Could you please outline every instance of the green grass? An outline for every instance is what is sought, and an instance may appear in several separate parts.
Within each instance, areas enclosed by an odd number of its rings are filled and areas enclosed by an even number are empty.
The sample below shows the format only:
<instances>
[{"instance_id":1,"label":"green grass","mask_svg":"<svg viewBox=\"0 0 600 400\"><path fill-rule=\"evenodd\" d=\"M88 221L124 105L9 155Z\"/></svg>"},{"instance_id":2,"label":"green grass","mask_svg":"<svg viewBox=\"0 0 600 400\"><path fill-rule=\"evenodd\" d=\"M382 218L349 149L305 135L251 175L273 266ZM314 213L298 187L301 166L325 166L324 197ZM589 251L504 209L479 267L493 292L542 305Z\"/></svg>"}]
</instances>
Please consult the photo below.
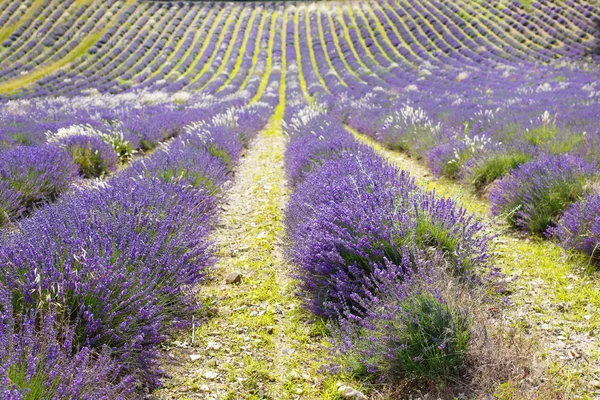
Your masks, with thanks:
<instances>
[{"instance_id":1,"label":"green grass","mask_svg":"<svg viewBox=\"0 0 600 400\"><path fill-rule=\"evenodd\" d=\"M470 172L467 180L477 191L481 191L487 186L496 180L506 175L519 166L531 160L532 156L528 154L519 152L513 153L502 153L493 155L474 167Z\"/></svg>"}]
</instances>

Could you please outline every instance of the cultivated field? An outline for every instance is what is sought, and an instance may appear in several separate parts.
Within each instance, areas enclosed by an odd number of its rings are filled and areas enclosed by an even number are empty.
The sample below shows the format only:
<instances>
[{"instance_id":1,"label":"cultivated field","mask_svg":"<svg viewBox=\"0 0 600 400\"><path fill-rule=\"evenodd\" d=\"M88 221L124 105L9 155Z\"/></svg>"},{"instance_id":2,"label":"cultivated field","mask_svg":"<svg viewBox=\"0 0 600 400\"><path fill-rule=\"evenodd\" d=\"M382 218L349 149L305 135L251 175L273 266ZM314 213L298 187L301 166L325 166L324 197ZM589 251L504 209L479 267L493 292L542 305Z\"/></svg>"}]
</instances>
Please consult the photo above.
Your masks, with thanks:
<instances>
[{"instance_id":1,"label":"cultivated field","mask_svg":"<svg viewBox=\"0 0 600 400\"><path fill-rule=\"evenodd\" d=\"M170 1L8 0L0 3L0 400L27 399L593 399L600 397L600 4L594 1L416 0L233 2Z\"/></svg>"}]
</instances>

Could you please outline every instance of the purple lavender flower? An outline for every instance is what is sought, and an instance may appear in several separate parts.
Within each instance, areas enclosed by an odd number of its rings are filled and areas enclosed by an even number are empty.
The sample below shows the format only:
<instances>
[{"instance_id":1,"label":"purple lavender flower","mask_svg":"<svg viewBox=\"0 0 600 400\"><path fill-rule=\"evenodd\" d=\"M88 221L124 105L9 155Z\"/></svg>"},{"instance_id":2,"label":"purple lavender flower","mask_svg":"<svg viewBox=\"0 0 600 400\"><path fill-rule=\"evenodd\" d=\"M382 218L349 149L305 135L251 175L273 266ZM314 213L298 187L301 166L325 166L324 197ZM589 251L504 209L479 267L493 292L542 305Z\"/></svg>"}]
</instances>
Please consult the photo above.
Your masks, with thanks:
<instances>
[{"instance_id":1,"label":"purple lavender flower","mask_svg":"<svg viewBox=\"0 0 600 400\"><path fill-rule=\"evenodd\" d=\"M561 245L567 249L574 249L579 250L591 256L597 260L600 256L600 193L596 192L569 206L559 221L556 227L550 229L549 233L557 237Z\"/></svg>"},{"instance_id":2,"label":"purple lavender flower","mask_svg":"<svg viewBox=\"0 0 600 400\"><path fill-rule=\"evenodd\" d=\"M560 216L571 204L590 191L590 183L599 172L596 167L577 157L566 155L543 155L536 160L520 166L508 176L499 181L497 185L489 192L493 215L505 215L509 223L517 228L541 234L558 220Z\"/></svg>"},{"instance_id":3,"label":"purple lavender flower","mask_svg":"<svg viewBox=\"0 0 600 400\"><path fill-rule=\"evenodd\" d=\"M29 309L19 315L13 312L12 297L6 287L0 285L0 399L26 399L33 395L43 398L78 399L122 399L133 398L132 393L136 383L132 377L122 374L121 367L110 357L110 351L106 346L97 352L85 346L79 346L76 342L77 331L68 325L62 325L57 317L58 312L52 309L43 314L36 313L36 309Z\"/></svg>"},{"instance_id":4,"label":"purple lavender flower","mask_svg":"<svg viewBox=\"0 0 600 400\"><path fill-rule=\"evenodd\" d=\"M85 178L89 178L100 177L116 170L118 160L117 155L112 146L99 137L80 135L70 136L59 144L71 154L74 163L78 165L80 175Z\"/></svg>"},{"instance_id":5,"label":"purple lavender flower","mask_svg":"<svg viewBox=\"0 0 600 400\"><path fill-rule=\"evenodd\" d=\"M15 192L19 203L11 206L18 210L29 210L41 203L54 200L67 189L77 176L77 169L68 153L55 146L47 145L36 147L27 147L23 146L0 153L0 182L4 182L12 188L13 193L10 197L15 198Z\"/></svg>"}]
</instances>

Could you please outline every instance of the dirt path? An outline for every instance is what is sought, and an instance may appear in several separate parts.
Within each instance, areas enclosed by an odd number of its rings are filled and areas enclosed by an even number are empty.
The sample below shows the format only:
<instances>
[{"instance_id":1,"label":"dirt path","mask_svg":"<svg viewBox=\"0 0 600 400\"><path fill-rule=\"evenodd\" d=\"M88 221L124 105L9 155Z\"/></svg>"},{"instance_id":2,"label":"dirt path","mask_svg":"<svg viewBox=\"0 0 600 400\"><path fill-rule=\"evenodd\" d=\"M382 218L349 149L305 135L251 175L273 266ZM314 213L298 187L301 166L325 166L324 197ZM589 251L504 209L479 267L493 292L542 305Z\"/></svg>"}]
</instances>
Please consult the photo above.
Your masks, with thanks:
<instances>
[{"instance_id":1,"label":"dirt path","mask_svg":"<svg viewBox=\"0 0 600 400\"><path fill-rule=\"evenodd\" d=\"M302 310L282 254L283 214L288 195L285 183L283 157L285 138L281 129L281 121L275 119L250 145L235 174L235 180L225 199L215 239L219 247L219 261L213 275L215 280L202 288L202 297L211 315L199 323L195 330L192 344L191 332L171 343L165 368L168 376L164 388L154 393L155 399L251 399L322 398L317 393L322 392L317 370L320 363L312 360L324 356L324 349L318 342L320 337L312 333L307 314ZM241 273L240 282L226 283L236 273Z\"/></svg>"}]
</instances>

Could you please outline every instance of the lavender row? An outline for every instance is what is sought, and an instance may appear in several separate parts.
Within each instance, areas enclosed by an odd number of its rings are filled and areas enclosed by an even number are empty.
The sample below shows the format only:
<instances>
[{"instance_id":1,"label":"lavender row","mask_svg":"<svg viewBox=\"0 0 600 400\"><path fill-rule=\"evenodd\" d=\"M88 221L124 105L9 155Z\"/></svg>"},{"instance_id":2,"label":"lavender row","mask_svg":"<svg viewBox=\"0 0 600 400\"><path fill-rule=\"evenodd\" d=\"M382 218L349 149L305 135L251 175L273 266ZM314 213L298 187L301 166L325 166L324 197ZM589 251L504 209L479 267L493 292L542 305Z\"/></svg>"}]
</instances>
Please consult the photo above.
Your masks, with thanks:
<instances>
[{"instance_id":1,"label":"lavender row","mask_svg":"<svg viewBox=\"0 0 600 400\"><path fill-rule=\"evenodd\" d=\"M2 239L0 258L5 268L0 281L1 297L0 342L6 345L0 350L2 398L24 398L34 390L49 398L93 399L98 398L136 398L141 386L153 386L158 382L157 347L173 327L182 326L198 307L197 296L199 287L214 262L213 246L207 237L216 222L216 207L231 169L239 157L243 146L267 121L268 107L257 106L247 109L231 109L188 126L180 138L149 158L136 161L129 169L94 188L74 192L17 225L15 230Z\"/></svg>"},{"instance_id":2,"label":"lavender row","mask_svg":"<svg viewBox=\"0 0 600 400\"><path fill-rule=\"evenodd\" d=\"M52 108L37 109L38 105L30 106L32 112L22 116L23 108L19 107L19 114L5 113L3 135L21 145L0 152L0 183L3 189L0 195L0 220L4 223L28 214L46 203L54 201L80 178L100 178L115 171L119 165L129 161L134 152L151 150L160 143L179 134L188 123L206 117L207 111L201 108L182 107L171 102L137 109L131 103L128 107L115 109L106 107L90 108L86 110L74 109L71 115L66 114L64 108L54 116ZM59 120L53 123L38 124L36 116L49 120L54 117ZM58 129L42 131L59 125ZM75 102L86 102L86 100L76 100ZM34 145L37 140L42 144ZM46 138L42 143L42 136Z\"/></svg>"},{"instance_id":3,"label":"lavender row","mask_svg":"<svg viewBox=\"0 0 600 400\"><path fill-rule=\"evenodd\" d=\"M35 30L36 41L30 39L34 33L26 32L14 41L11 40L5 41L4 46L8 48L3 52L2 71L1 80L7 80L17 77L25 71L34 69L42 64L60 60L76 48L82 41L73 39L77 35L86 34L102 28L103 19L107 14L118 11L118 4L114 2L107 2L89 7L77 7L76 3L72 1L39 8L44 11L41 16L34 17L35 23L31 24L31 30ZM79 36L84 39L84 35Z\"/></svg>"},{"instance_id":4,"label":"lavender row","mask_svg":"<svg viewBox=\"0 0 600 400\"><path fill-rule=\"evenodd\" d=\"M550 68L528 64L530 73L520 76L511 68L496 70L455 69L449 72L435 69L435 76L424 74L418 78L407 73L404 93L391 96L382 91L364 96L347 97L339 101L334 97L322 97L330 103L333 115L360 131L370 135L393 149L404 151L417 158L423 159L437 176L461 180L470 185L478 192L490 198L493 214L503 216L515 228L546 235L562 224L561 216L571 204L598 193L596 182L599 178L600 132L595 116L600 112L600 103L591 65L573 63ZM560 242L570 248L574 236L566 237L563 229ZM591 232L585 230L579 234L579 243ZM481 82L487 82L484 91Z\"/></svg>"},{"instance_id":5,"label":"lavender row","mask_svg":"<svg viewBox=\"0 0 600 400\"><path fill-rule=\"evenodd\" d=\"M113 93L144 88L174 91L186 88L203 89L211 93L221 91L235 65L242 66L235 73L242 77L252 70L253 50L239 58L238 47L247 30L251 30L249 37L261 41L258 28L262 23L265 32L269 30L271 16L281 17L282 13L300 13L298 30L306 32L307 24L312 35L299 36L303 64L314 55L319 74L307 77L315 88L323 84L318 76L327 80L327 91L342 93L345 87L365 93L377 85L397 91L402 86L405 75L417 68L429 69L429 63L436 68L459 63L465 67L492 68L503 64L516 65L525 62L552 62L557 58L573 59L593 54L594 22L598 16L588 8L575 2L552 8L545 3L535 7L533 13L515 5L501 6L499 2L484 10L477 3L457 5L446 1L381 1L372 4L299 6L298 10L282 4L220 5L213 10L204 5L148 3L126 6L115 3L108 14L118 19L119 23L109 26L99 41L73 63L72 72L61 70L41 79L24 92L9 96L41 96L58 93L72 95L91 88ZM227 60L220 60L217 50L232 47ZM34 68L37 57L19 66L20 71ZM73 47L74 40L61 47L60 54ZM56 35L65 36L64 26L56 26ZM483 24L473 16L483 14L487 23ZM59 47L53 46L50 54L59 55ZM257 14L253 24L249 23L251 11ZM332 67L336 70L332 76L326 72ZM239 32L234 35L234 26L240 27ZM101 18L97 22L100 26L106 22ZM165 59L171 59L171 64L165 65ZM242 89L234 86L226 91ZM40 47L31 47L34 54ZM5 73L14 74L14 67ZM309 73L314 68L302 68ZM199 28L205 34L196 34Z\"/></svg>"},{"instance_id":6,"label":"lavender row","mask_svg":"<svg viewBox=\"0 0 600 400\"><path fill-rule=\"evenodd\" d=\"M288 239L286 255L297 267L296 273L306 307L317 315L330 319L336 344L335 351L354 360L365 373L389 377L399 373L410 378L444 380L460 374L469 338L469 316L449 305L436 289L443 276L469 280L488 268L489 254L489 239L480 223L449 199L443 199L418 187L405 171L401 173L378 156L368 146L357 143L338 121L331 119L320 109L295 107L287 110L285 130L291 139L285 156L288 179L293 190L285 216L286 231ZM418 338L413 334L418 331L425 333ZM431 321L433 313L439 319Z\"/></svg>"}]
</instances>

